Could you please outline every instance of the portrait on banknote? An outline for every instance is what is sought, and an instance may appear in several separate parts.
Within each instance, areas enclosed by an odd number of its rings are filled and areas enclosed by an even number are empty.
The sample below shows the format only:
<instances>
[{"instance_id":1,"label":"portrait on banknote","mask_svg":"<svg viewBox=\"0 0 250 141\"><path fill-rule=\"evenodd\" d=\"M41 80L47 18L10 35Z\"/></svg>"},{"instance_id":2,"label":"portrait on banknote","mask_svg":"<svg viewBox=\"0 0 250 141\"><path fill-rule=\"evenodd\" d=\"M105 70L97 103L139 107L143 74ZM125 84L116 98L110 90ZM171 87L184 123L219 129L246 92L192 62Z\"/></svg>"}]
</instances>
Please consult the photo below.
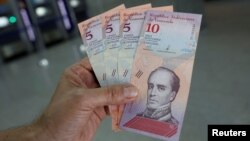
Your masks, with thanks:
<instances>
[{"instance_id":1,"label":"portrait on banknote","mask_svg":"<svg viewBox=\"0 0 250 141\"><path fill-rule=\"evenodd\" d=\"M180 87L180 79L176 73L172 70L166 67L162 66L156 66L158 67L152 68L150 72L140 72L136 74L139 77L144 77L144 86L146 86L146 90L143 95L145 95L143 99L141 99L139 103L134 103L135 105L139 104L141 108L137 110L133 117L124 124L124 126L133 130L140 130L141 132L145 132L155 134L161 136L170 137L177 132L178 126L179 121L175 118L172 112L171 106L175 99Z\"/></svg>"},{"instance_id":2,"label":"portrait on banknote","mask_svg":"<svg viewBox=\"0 0 250 141\"><path fill-rule=\"evenodd\" d=\"M137 116L139 116L152 119L159 121L166 122L173 124L178 124L178 120L175 119L171 112L171 104L174 100L179 89L180 85L180 81L179 77L175 74L175 72L165 67L159 67L152 71L149 76L147 83L148 87L147 92L147 99L146 108L143 112L138 114Z\"/></svg>"}]
</instances>

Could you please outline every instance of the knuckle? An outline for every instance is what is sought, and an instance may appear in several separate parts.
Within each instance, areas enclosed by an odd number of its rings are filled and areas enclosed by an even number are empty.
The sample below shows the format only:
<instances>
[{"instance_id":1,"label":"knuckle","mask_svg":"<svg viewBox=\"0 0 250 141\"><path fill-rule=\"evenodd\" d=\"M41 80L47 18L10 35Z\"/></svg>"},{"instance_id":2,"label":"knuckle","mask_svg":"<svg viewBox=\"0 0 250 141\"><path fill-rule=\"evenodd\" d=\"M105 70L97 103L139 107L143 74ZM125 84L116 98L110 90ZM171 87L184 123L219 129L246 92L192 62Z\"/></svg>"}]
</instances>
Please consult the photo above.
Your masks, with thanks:
<instances>
[{"instance_id":1,"label":"knuckle","mask_svg":"<svg viewBox=\"0 0 250 141\"><path fill-rule=\"evenodd\" d=\"M70 74L70 72L69 68L66 68L63 72L62 77L68 78Z\"/></svg>"},{"instance_id":2,"label":"knuckle","mask_svg":"<svg viewBox=\"0 0 250 141\"><path fill-rule=\"evenodd\" d=\"M79 91L75 93L74 98L74 103L78 104L76 105L82 105L79 107L84 108L93 108L93 104L94 103L90 102L94 100L92 99L91 98L88 94L87 95L88 91L77 90ZM83 94L84 93L86 94Z\"/></svg>"},{"instance_id":3,"label":"knuckle","mask_svg":"<svg viewBox=\"0 0 250 141\"><path fill-rule=\"evenodd\" d=\"M119 100L119 96L122 92L122 87L116 86L110 86L112 87L107 87L107 94L106 99L107 97L107 102L111 102L111 103Z\"/></svg>"},{"instance_id":4,"label":"knuckle","mask_svg":"<svg viewBox=\"0 0 250 141\"><path fill-rule=\"evenodd\" d=\"M64 76L65 75L66 76L70 74L71 72L71 67L69 67L67 68L63 71Z\"/></svg>"},{"instance_id":5,"label":"knuckle","mask_svg":"<svg viewBox=\"0 0 250 141\"><path fill-rule=\"evenodd\" d=\"M114 94L115 96L114 91L112 87L107 87L106 90L107 91L106 94L106 99L107 103L112 102L114 99Z\"/></svg>"}]
</instances>

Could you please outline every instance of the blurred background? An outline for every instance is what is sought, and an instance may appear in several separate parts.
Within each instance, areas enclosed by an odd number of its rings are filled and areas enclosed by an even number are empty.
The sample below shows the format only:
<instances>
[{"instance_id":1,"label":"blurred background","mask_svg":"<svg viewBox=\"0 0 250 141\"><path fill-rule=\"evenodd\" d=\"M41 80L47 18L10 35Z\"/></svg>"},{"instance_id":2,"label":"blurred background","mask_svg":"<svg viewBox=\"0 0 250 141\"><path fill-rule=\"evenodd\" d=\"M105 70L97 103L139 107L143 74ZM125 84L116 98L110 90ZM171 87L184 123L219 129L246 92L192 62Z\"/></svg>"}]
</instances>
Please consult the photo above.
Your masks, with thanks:
<instances>
[{"instance_id":1,"label":"blurred background","mask_svg":"<svg viewBox=\"0 0 250 141\"><path fill-rule=\"evenodd\" d=\"M188 103L180 141L200 141L207 140L207 124L250 124L250 94L249 90L250 78L250 8L250 0L135 0L35 0L0 0L0 130L2 130L27 124L31 122L39 116L49 102L54 91L60 76L65 68L77 61L86 56L77 27L77 23L103 12L123 3L128 7L149 3L155 6L174 5L174 10L178 12L186 12L203 14L203 18L193 71L192 81ZM157 140L144 136L127 132L123 132L115 133L111 131L111 122L108 117L100 127L94 140L127 141L127 140L136 141L140 140L149 141Z\"/></svg>"}]
</instances>

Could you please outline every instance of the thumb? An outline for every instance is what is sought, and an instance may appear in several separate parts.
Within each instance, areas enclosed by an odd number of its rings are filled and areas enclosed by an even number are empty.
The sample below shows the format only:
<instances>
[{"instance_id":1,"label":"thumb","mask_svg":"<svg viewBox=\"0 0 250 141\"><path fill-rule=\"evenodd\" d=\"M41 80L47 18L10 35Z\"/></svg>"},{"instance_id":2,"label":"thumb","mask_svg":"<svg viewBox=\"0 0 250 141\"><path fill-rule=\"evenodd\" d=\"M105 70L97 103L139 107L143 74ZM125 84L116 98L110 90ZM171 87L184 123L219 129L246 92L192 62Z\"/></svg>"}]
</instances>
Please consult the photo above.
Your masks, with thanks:
<instances>
[{"instance_id":1,"label":"thumb","mask_svg":"<svg viewBox=\"0 0 250 141\"><path fill-rule=\"evenodd\" d=\"M120 85L116 85L105 87L93 89L88 89L86 93L86 98L87 98L89 103L94 104L91 106L98 107L98 106L113 105L124 104L133 101L137 97L138 93L138 89L134 86L130 84L118 84Z\"/></svg>"}]
</instances>

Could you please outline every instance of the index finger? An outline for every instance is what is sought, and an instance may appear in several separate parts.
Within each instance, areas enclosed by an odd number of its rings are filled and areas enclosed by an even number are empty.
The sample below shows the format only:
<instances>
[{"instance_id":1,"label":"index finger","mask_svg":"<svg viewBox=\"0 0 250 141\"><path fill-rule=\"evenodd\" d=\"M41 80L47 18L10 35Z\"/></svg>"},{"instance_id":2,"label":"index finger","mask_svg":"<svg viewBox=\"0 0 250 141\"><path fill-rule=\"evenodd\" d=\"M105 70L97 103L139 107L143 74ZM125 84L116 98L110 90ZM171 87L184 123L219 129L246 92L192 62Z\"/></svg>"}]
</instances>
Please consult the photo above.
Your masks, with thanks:
<instances>
[{"instance_id":1,"label":"index finger","mask_svg":"<svg viewBox=\"0 0 250 141\"><path fill-rule=\"evenodd\" d=\"M80 66L91 72L93 72L93 69L90 62L88 57L86 57L79 62L79 66Z\"/></svg>"},{"instance_id":2,"label":"index finger","mask_svg":"<svg viewBox=\"0 0 250 141\"><path fill-rule=\"evenodd\" d=\"M75 73L76 74L81 78L81 80L86 86L90 88L94 88L99 87L98 81L96 77L90 62L88 58L87 57L78 62L74 65L73 65L72 69Z\"/></svg>"}]
</instances>

